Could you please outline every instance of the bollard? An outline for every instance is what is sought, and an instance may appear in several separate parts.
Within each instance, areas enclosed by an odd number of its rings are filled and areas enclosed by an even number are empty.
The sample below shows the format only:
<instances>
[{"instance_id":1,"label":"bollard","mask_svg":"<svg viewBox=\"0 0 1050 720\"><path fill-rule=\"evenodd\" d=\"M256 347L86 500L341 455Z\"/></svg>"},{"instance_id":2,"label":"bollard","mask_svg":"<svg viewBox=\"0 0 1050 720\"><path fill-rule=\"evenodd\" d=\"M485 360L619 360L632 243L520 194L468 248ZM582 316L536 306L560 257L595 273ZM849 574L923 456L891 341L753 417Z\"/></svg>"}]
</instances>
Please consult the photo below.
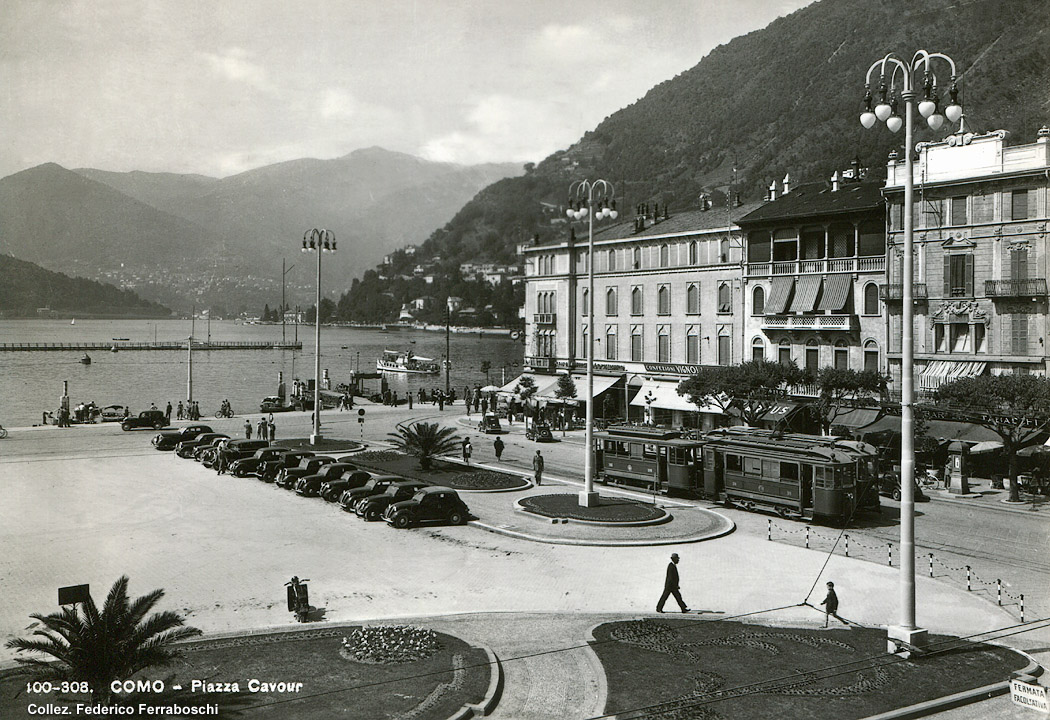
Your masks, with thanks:
<instances>
[{"instance_id":1,"label":"bollard","mask_svg":"<svg viewBox=\"0 0 1050 720\"><path fill-rule=\"evenodd\" d=\"M849 558L849 535L845 533L844 537L845 541L844 549L845 547L845 556Z\"/></svg>"},{"instance_id":2,"label":"bollard","mask_svg":"<svg viewBox=\"0 0 1050 720\"><path fill-rule=\"evenodd\" d=\"M772 521L771 519L767 519L767 540L771 542Z\"/></svg>"},{"instance_id":3,"label":"bollard","mask_svg":"<svg viewBox=\"0 0 1050 720\"><path fill-rule=\"evenodd\" d=\"M807 525L805 529L806 531L805 545L806 549L809 549L810 545L810 526Z\"/></svg>"},{"instance_id":4,"label":"bollard","mask_svg":"<svg viewBox=\"0 0 1050 720\"><path fill-rule=\"evenodd\" d=\"M997 603L1000 607L1002 604L1002 584L1001 579L996 579L997 589Z\"/></svg>"},{"instance_id":5,"label":"bollard","mask_svg":"<svg viewBox=\"0 0 1050 720\"><path fill-rule=\"evenodd\" d=\"M967 581L967 590L968 592L972 590L971 585L971 567L966 565Z\"/></svg>"},{"instance_id":6,"label":"bollard","mask_svg":"<svg viewBox=\"0 0 1050 720\"><path fill-rule=\"evenodd\" d=\"M1022 623L1026 622L1025 621L1024 616L1024 595L1023 593L1019 595L1020 607L1020 618Z\"/></svg>"},{"instance_id":7,"label":"bollard","mask_svg":"<svg viewBox=\"0 0 1050 720\"><path fill-rule=\"evenodd\" d=\"M932 579L934 577L933 562L934 557L933 553L929 553L929 574Z\"/></svg>"},{"instance_id":8,"label":"bollard","mask_svg":"<svg viewBox=\"0 0 1050 720\"><path fill-rule=\"evenodd\" d=\"M892 544L887 543L888 553L888 565L892 567Z\"/></svg>"}]
</instances>

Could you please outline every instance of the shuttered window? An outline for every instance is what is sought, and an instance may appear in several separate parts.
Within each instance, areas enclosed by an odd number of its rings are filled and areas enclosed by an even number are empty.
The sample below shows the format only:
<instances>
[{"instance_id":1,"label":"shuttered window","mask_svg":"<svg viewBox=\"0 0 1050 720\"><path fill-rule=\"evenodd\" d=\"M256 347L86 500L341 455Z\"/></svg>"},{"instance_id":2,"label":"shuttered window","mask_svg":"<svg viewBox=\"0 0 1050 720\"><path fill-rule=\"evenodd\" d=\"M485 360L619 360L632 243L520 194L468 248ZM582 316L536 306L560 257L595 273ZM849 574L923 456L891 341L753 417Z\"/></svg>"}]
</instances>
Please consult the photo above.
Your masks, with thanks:
<instances>
[{"instance_id":1,"label":"shuttered window","mask_svg":"<svg viewBox=\"0 0 1050 720\"><path fill-rule=\"evenodd\" d=\"M687 329L686 342L686 362L690 364L698 364L700 361L700 342L699 329L696 327L691 327Z\"/></svg>"},{"instance_id":2,"label":"shuttered window","mask_svg":"<svg viewBox=\"0 0 1050 720\"><path fill-rule=\"evenodd\" d=\"M1020 248L1010 252L1010 276L1012 280L1024 280L1028 279L1028 248Z\"/></svg>"},{"instance_id":3,"label":"shuttered window","mask_svg":"<svg viewBox=\"0 0 1050 720\"><path fill-rule=\"evenodd\" d=\"M1028 323L1029 319L1028 314L1016 313L1012 315L1011 330L1011 352L1015 355L1028 355Z\"/></svg>"},{"instance_id":4,"label":"shuttered window","mask_svg":"<svg viewBox=\"0 0 1050 720\"><path fill-rule=\"evenodd\" d=\"M974 275L974 259L972 254L944 255L944 296L949 297L974 297L973 283Z\"/></svg>"},{"instance_id":5,"label":"shuttered window","mask_svg":"<svg viewBox=\"0 0 1050 720\"><path fill-rule=\"evenodd\" d=\"M1029 199L1028 190L1025 189L1021 190L1015 190L1011 192L1011 220L1026 220L1029 216Z\"/></svg>"},{"instance_id":6,"label":"shuttered window","mask_svg":"<svg viewBox=\"0 0 1050 720\"><path fill-rule=\"evenodd\" d=\"M657 314L662 315L671 315L671 293L669 285L662 285L658 288L657 295Z\"/></svg>"},{"instance_id":7,"label":"shuttered window","mask_svg":"<svg viewBox=\"0 0 1050 720\"><path fill-rule=\"evenodd\" d=\"M968 220L967 213L967 196L955 196L950 199L951 207L951 214L950 219L951 225L956 227L966 225Z\"/></svg>"},{"instance_id":8,"label":"shuttered window","mask_svg":"<svg viewBox=\"0 0 1050 720\"><path fill-rule=\"evenodd\" d=\"M700 314L700 289L698 284L693 283L687 287L686 304L686 314Z\"/></svg>"},{"instance_id":9,"label":"shuttered window","mask_svg":"<svg viewBox=\"0 0 1050 720\"><path fill-rule=\"evenodd\" d=\"M989 223L994 221L994 194L990 193L989 194L977 195L972 196L971 201L972 210L971 214L973 223Z\"/></svg>"}]
</instances>

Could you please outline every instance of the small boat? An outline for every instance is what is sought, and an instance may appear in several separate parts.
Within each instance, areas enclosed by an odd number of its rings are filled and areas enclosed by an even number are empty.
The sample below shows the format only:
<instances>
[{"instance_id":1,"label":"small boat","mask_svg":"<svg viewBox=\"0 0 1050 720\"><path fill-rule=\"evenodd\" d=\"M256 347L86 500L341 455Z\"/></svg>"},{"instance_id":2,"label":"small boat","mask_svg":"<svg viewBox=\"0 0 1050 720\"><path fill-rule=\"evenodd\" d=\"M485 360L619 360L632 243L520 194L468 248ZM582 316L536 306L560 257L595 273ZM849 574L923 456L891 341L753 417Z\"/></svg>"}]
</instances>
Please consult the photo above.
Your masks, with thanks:
<instances>
[{"instance_id":1,"label":"small boat","mask_svg":"<svg viewBox=\"0 0 1050 720\"><path fill-rule=\"evenodd\" d=\"M118 352L118 348L116 346L112 346L110 350L111 353L116 353Z\"/></svg>"},{"instance_id":2,"label":"small boat","mask_svg":"<svg viewBox=\"0 0 1050 720\"><path fill-rule=\"evenodd\" d=\"M406 352L385 350L382 357L377 359L376 364L377 370L384 372L389 372L423 374L438 374L440 370L440 364L434 359L416 355L410 351Z\"/></svg>"},{"instance_id":3,"label":"small boat","mask_svg":"<svg viewBox=\"0 0 1050 720\"><path fill-rule=\"evenodd\" d=\"M111 339L114 341L129 341L129 338L125 337L115 337Z\"/></svg>"},{"instance_id":4,"label":"small boat","mask_svg":"<svg viewBox=\"0 0 1050 720\"><path fill-rule=\"evenodd\" d=\"M86 353L79 359L79 363L86 365L90 365L92 361L91 357Z\"/></svg>"},{"instance_id":5,"label":"small boat","mask_svg":"<svg viewBox=\"0 0 1050 720\"><path fill-rule=\"evenodd\" d=\"M72 319L71 320L71 325L75 325L75 318L74 318Z\"/></svg>"}]
</instances>

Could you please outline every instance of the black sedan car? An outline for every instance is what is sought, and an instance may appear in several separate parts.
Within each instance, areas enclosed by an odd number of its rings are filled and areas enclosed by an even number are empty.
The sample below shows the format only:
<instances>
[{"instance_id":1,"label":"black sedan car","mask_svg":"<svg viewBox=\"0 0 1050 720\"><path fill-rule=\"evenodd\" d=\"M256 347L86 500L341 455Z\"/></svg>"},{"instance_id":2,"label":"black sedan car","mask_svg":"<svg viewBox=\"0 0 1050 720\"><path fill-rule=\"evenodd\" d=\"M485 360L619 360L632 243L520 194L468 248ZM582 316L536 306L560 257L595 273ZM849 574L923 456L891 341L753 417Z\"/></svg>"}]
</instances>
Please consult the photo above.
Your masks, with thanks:
<instances>
[{"instance_id":1,"label":"black sedan car","mask_svg":"<svg viewBox=\"0 0 1050 720\"><path fill-rule=\"evenodd\" d=\"M325 466L335 462L335 457L327 456L314 455L314 456L303 458L297 466L282 469L274 483L278 486L287 489L292 489L297 481L302 477L318 473Z\"/></svg>"},{"instance_id":2,"label":"black sedan car","mask_svg":"<svg viewBox=\"0 0 1050 720\"><path fill-rule=\"evenodd\" d=\"M127 431L135 429L154 429L159 430L170 425L164 411L160 410L148 410L140 412L137 416L124 418L121 423L122 430Z\"/></svg>"},{"instance_id":3,"label":"black sedan car","mask_svg":"<svg viewBox=\"0 0 1050 720\"><path fill-rule=\"evenodd\" d=\"M222 462L223 466L228 469L233 462L253 456L256 451L269 447L269 442L265 440L239 439L237 440L231 440L217 452L215 462Z\"/></svg>"},{"instance_id":4,"label":"black sedan car","mask_svg":"<svg viewBox=\"0 0 1050 720\"><path fill-rule=\"evenodd\" d=\"M550 424L539 422L534 422L526 431L525 435L527 439L539 442L553 442L555 441Z\"/></svg>"},{"instance_id":5,"label":"black sedan car","mask_svg":"<svg viewBox=\"0 0 1050 720\"><path fill-rule=\"evenodd\" d=\"M321 486L324 482L338 478L345 472L352 472L357 470L357 466L347 463L333 462L321 468L318 473L300 477L295 483L294 488L296 493L305 497L315 497L319 495Z\"/></svg>"},{"instance_id":6,"label":"black sedan car","mask_svg":"<svg viewBox=\"0 0 1050 720\"><path fill-rule=\"evenodd\" d=\"M162 432L157 435L153 438L152 443L157 450L169 450L173 449L181 442L185 440L191 440L205 433L209 433L214 432L210 426L199 424L194 424L183 427L176 431Z\"/></svg>"},{"instance_id":7,"label":"black sedan car","mask_svg":"<svg viewBox=\"0 0 1050 720\"><path fill-rule=\"evenodd\" d=\"M372 477L371 473L361 470L356 470L351 472L345 472L336 478L322 482L320 489L320 495L326 502L338 502L343 492L349 489L361 487L367 483Z\"/></svg>"},{"instance_id":8,"label":"black sedan car","mask_svg":"<svg viewBox=\"0 0 1050 720\"><path fill-rule=\"evenodd\" d=\"M383 518L387 523L397 528L406 528L421 523L442 523L454 525L461 525L466 523L470 515L468 507L459 497L455 490L446 487L432 486L419 489L412 498L389 505L385 510Z\"/></svg>"},{"instance_id":9,"label":"black sedan car","mask_svg":"<svg viewBox=\"0 0 1050 720\"><path fill-rule=\"evenodd\" d=\"M367 521L373 521L381 519L383 513L391 504L412 498L418 490L427 487L426 483L416 480L404 480L390 484L383 493L362 498L355 506L355 513Z\"/></svg>"},{"instance_id":10,"label":"black sedan car","mask_svg":"<svg viewBox=\"0 0 1050 720\"><path fill-rule=\"evenodd\" d=\"M247 477L256 474L265 462L276 459L282 453L288 452L287 448L280 446L269 446L257 450L250 456L236 460L229 465L229 472L237 477Z\"/></svg>"},{"instance_id":11,"label":"black sedan car","mask_svg":"<svg viewBox=\"0 0 1050 720\"><path fill-rule=\"evenodd\" d=\"M301 460L306 457L311 457L315 455L313 451L298 450L289 450L273 458L264 462L256 473L257 477L265 482L274 482L282 470L289 468L298 466Z\"/></svg>"},{"instance_id":12,"label":"black sedan car","mask_svg":"<svg viewBox=\"0 0 1050 720\"><path fill-rule=\"evenodd\" d=\"M213 433L209 432L197 436L191 440L180 441L175 448L176 455L183 458L193 458L196 450L203 446L211 443L217 439L224 439L230 437L222 433Z\"/></svg>"},{"instance_id":13,"label":"black sedan car","mask_svg":"<svg viewBox=\"0 0 1050 720\"><path fill-rule=\"evenodd\" d=\"M344 491L340 497L339 502L340 506L346 511L350 512L354 511L358 502L364 498L379 494L383 492L393 483L405 479L397 476L378 476L372 478L362 486L357 488L351 488Z\"/></svg>"},{"instance_id":14,"label":"black sedan car","mask_svg":"<svg viewBox=\"0 0 1050 720\"><path fill-rule=\"evenodd\" d=\"M883 495L899 501L901 498L901 478L899 473L895 472L886 472L881 475L879 482L879 493ZM923 493L917 481L913 486L913 501L918 502L924 502L929 501L929 497Z\"/></svg>"}]
</instances>

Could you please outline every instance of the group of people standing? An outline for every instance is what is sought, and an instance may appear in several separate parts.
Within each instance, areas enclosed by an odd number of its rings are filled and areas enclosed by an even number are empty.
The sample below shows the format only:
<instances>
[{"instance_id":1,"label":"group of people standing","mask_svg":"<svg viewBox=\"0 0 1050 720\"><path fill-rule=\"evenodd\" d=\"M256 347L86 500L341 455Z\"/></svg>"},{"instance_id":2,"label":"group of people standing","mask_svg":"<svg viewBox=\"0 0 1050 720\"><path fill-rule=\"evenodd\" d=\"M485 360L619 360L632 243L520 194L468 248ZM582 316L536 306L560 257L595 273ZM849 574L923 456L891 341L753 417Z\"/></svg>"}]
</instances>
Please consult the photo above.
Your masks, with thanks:
<instances>
[{"instance_id":1,"label":"group of people standing","mask_svg":"<svg viewBox=\"0 0 1050 720\"><path fill-rule=\"evenodd\" d=\"M272 412L268 417L260 417L257 427L257 438L261 440L275 441L276 428ZM253 427L250 419L246 419L244 427L246 440L252 438Z\"/></svg>"},{"instance_id":2,"label":"group of people standing","mask_svg":"<svg viewBox=\"0 0 1050 720\"><path fill-rule=\"evenodd\" d=\"M196 421L200 420L201 415L198 401L188 401L185 407L182 401L179 401L176 410L176 418L179 420L185 420ZM170 422L171 408L171 404L169 401L166 413Z\"/></svg>"}]
</instances>

